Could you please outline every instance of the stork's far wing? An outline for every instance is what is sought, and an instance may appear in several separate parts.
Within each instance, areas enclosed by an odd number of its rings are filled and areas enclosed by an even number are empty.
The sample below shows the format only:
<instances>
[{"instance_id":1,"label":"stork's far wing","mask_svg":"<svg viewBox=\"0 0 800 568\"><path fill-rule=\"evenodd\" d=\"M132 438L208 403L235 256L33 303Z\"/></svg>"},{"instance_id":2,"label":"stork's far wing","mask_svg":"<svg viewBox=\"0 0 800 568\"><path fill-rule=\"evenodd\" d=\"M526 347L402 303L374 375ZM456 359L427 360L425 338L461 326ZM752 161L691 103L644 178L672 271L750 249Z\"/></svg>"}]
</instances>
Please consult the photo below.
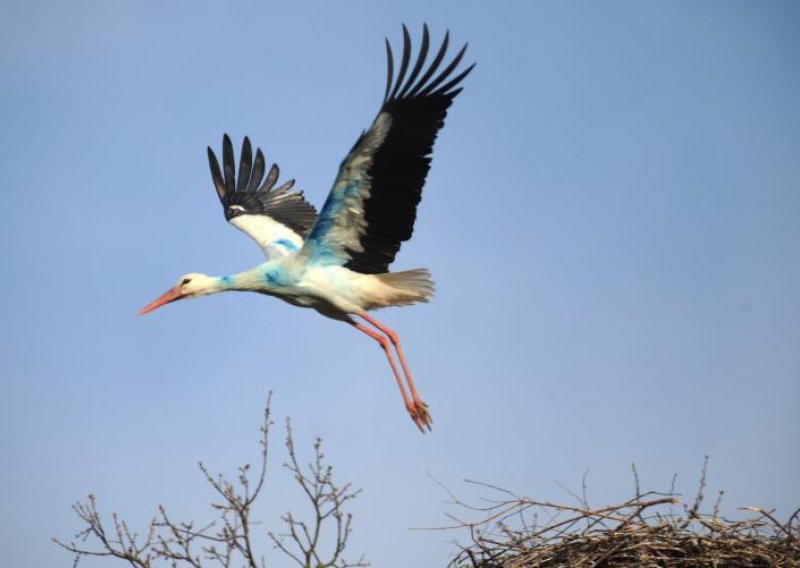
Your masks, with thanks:
<instances>
[{"instance_id":1,"label":"stork's far wing","mask_svg":"<svg viewBox=\"0 0 800 568\"><path fill-rule=\"evenodd\" d=\"M392 52L387 39L388 78L383 104L370 129L361 135L341 165L336 181L300 253L313 262L343 265L360 273L381 273L387 271L402 243L411 237L423 186L430 166L432 149L439 129L443 126L447 110L461 90L458 86L475 65L454 74L466 51L466 44L440 73L436 73L444 59L449 41L449 31L435 57L424 71L430 40L427 26L423 26L422 43L413 67L407 76L412 55L411 41L407 29L403 26L404 42L402 59L398 75L394 76Z\"/></svg>"},{"instance_id":2,"label":"stork's far wing","mask_svg":"<svg viewBox=\"0 0 800 568\"><path fill-rule=\"evenodd\" d=\"M295 254L302 248L303 242L316 218L316 210L304 198L301 191L293 190L294 179L274 188L280 172L278 166L273 164L262 184L266 162L261 150L257 149L254 163L252 159L252 148L248 137L244 138L240 159L238 181L235 174L236 165L231 141L227 134L223 138L223 175L214 152L208 147L208 157L213 181L227 221L253 238L270 258Z\"/></svg>"}]
</instances>

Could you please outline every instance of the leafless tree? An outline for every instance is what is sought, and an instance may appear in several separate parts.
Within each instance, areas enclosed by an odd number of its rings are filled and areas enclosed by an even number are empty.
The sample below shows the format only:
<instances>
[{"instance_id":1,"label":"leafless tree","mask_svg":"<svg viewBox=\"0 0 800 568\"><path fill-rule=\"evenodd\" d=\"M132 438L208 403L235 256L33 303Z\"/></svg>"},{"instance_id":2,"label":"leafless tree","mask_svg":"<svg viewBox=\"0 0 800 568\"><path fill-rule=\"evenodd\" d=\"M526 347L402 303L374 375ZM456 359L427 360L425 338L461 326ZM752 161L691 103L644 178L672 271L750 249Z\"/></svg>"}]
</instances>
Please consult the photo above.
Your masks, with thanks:
<instances>
[{"instance_id":1,"label":"leafless tree","mask_svg":"<svg viewBox=\"0 0 800 568\"><path fill-rule=\"evenodd\" d=\"M313 510L313 519L310 523L295 518L291 512L287 512L282 518L288 531L280 534L268 533L269 537L277 548L293 559L302 568L324 568L366 566L362 557L356 564L349 564L340 558L351 532L352 514L344 512L344 504L358 495L361 490L352 490L350 482L338 488L334 483L332 467L325 464L321 438L317 438L314 445L315 460L307 465L307 473L299 464L294 445L290 419L286 420L287 435L285 443L290 459L284 466L293 474L295 480L302 488ZM333 547L324 558L320 553L320 544L326 522L333 518L335 526Z\"/></svg>"},{"instance_id":2,"label":"leafless tree","mask_svg":"<svg viewBox=\"0 0 800 568\"><path fill-rule=\"evenodd\" d=\"M69 542L53 538L55 543L74 554L73 568L78 566L82 558L90 556L117 559L135 568L155 568L159 566L205 568L212 566L230 567L243 565L249 568L266 568L266 559L255 552L253 528L258 524L251 519L252 506L261 493L266 480L269 436L271 392L266 402L261 429L259 465L254 475L249 464L239 467L235 482L220 474L213 475L203 463L199 464L200 470L218 497L210 506L218 512L216 520L206 524L199 524L194 521L175 521L161 504L144 533L135 532L116 513L112 513L110 524L101 516L95 496L90 494L85 502L76 502L72 507L85 527ZM342 557L351 531L352 515L344 510L345 503L360 494L349 483L339 486L333 481L333 468L326 464L320 438L314 442L315 459L305 467L301 466L296 453L290 422L287 418L286 446L290 459L284 465L292 474L313 512L311 521L301 520L288 511L282 518L288 531L280 534L270 532L266 535L276 548L304 568L352 568L369 566L362 557L352 564Z\"/></svg>"}]
</instances>

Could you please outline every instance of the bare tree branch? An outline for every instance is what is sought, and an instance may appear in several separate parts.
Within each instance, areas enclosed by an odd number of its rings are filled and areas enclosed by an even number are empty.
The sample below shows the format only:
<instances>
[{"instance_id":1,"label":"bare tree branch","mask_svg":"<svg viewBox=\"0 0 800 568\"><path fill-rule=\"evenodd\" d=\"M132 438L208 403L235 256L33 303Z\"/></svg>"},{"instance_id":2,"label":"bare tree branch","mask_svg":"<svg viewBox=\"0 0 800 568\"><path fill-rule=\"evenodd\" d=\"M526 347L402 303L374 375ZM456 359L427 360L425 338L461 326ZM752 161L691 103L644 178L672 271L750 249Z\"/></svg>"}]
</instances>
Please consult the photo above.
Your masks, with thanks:
<instances>
[{"instance_id":1,"label":"bare tree branch","mask_svg":"<svg viewBox=\"0 0 800 568\"><path fill-rule=\"evenodd\" d=\"M103 521L94 495L89 495L86 502L77 502L72 507L85 527L70 542L53 538L54 542L74 555L73 568L77 567L84 556L115 558L135 568L155 568L159 566L201 568L215 566L226 568L243 565L249 568L266 568L265 558L257 556L253 535L252 507L264 488L267 477L267 469L271 398L270 392L265 405L261 428L259 464L254 478L249 463L239 467L234 482L221 474L213 474L201 461L198 467L218 498L211 505L218 515L215 521L199 525L193 521L175 521L163 505L159 505L157 515L150 522L143 536L131 530L126 522L113 513L110 525ZM343 509L345 503L360 494L348 484L338 487L333 483L332 468L325 464L321 440L317 439L314 445L315 459L304 473L297 460L290 423L287 418L286 446L291 460L287 465L315 513L311 522L299 521L289 512L282 519L289 528L288 541L269 532L269 538L277 548L300 565L317 568L343 568L369 566L361 559L356 563L348 563L342 557L351 529L352 516ZM322 551L323 527L333 518L333 544L331 550Z\"/></svg>"},{"instance_id":2,"label":"bare tree branch","mask_svg":"<svg viewBox=\"0 0 800 568\"><path fill-rule=\"evenodd\" d=\"M312 510L313 521L309 524L304 521L298 521L289 511L282 518L288 532L278 534L271 532L267 534L277 548L293 559L296 564L304 568L351 568L369 566L362 557L354 563L346 561L342 555L351 532L352 515L343 511L345 503L360 495L360 490L353 490L350 482L338 487L333 480L333 468L325 463L321 439L317 438L314 444L315 458L304 468L300 466L293 440L291 421L287 417L286 426L287 434L285 444L290 460L284 464L304 491ZM323 555L321 545L326 528L332 542L327 553Z\"/></svg>"}]
</instances>

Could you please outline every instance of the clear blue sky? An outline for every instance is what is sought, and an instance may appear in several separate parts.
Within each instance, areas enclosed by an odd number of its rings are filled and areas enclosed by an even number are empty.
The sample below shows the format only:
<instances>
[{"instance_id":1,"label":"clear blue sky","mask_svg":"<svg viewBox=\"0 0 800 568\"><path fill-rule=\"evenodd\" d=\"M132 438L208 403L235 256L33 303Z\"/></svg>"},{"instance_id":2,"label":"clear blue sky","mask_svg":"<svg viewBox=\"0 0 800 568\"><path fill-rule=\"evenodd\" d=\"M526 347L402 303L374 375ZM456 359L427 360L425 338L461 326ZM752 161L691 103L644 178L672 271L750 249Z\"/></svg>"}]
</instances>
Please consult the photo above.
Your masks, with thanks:
<instances>
[{"instance_id":1,"label":"clear blue sky","mask_svg":"<svg viewBox=\"0 0 800 568\"><path fill-rule=\"evenodd\" d=\"M777 508L780 515L800 505L798 441L800 393L800 10L794 2L462 2L454 4L423 2L11 2L0 5L0 164L2 171L0 318L3 323L0 416L0 544L7 566L67 566L71 560L48 542L50 536L68 537L80 527L68 506L91 491L105 511L116 510L141 527L160 502L181 518L208 518L210 494L195 466L198 459L223 472L255 457L260 410L268 390L273 389L275 416L292 415L303 450L320 434L339 476L365 489L357 504L352 547L380 567L405 567L410 556L443 566L455 535L409 531L408 527L444 524L445 496L426 471L457 491L464 477L477 478L543 499L570 500L558 483L577 490L587 469L590 500L598 505L631 496L630 462L637 462L645 486L664 490L677 472L679 490L692 493L704 454L711 456L709 493L726 488L727 513L747 504ZM406 416L382 354L368 339L339 323L258 295L230 294L170 306L142 319L134 313L186 272L232 273L262 261L259 248L224 222L207 170L205 147L249 135L318 206L324 200L339 161L379 107L385 79L384 36L398 42L403 21L417 34L423 20L438 37L449 27L456 42L470 41L469 59L478 63L440 136L413 240L404 246L394 268L430 267L439 287L433 303L379 314L402 335L420 389L436 420L433 434L420 436ZM275 430L271 485L257 514L272 529L278 513L299 501L278 465L284 459Z\"/></svg>"}]
</instances>

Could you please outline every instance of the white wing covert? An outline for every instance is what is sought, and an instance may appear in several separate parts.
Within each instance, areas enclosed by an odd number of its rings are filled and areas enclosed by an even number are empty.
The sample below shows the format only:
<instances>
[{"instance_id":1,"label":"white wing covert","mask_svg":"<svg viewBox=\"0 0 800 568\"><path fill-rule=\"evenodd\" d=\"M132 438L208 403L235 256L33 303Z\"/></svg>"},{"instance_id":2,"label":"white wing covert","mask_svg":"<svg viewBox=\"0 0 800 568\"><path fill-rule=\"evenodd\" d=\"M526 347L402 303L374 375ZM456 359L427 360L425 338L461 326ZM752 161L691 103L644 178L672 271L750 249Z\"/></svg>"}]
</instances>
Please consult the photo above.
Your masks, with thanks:
<instances>
[{"instance_id":1,"label":"white wing covert","mask_svg":"<svg viewBox=\"0 0 800 568\"><path fill-rule=\"evenodd\" d=\"M257 149L254 163L249 137L244 138L240 158L238 180L235 172L236 164L231 141L227 134L223 137L223 167L222 171L213 150L208 147L208 157L212 178L227 221L257 242L269 259L296 254L300 250L307 235L317 216L315 208L305 200L301 191L293 190L294 180L290 180L275 188L279 175L279 167L273 163L264 179L266 164L262 150Z\"/></svg>"}]
</instances>

